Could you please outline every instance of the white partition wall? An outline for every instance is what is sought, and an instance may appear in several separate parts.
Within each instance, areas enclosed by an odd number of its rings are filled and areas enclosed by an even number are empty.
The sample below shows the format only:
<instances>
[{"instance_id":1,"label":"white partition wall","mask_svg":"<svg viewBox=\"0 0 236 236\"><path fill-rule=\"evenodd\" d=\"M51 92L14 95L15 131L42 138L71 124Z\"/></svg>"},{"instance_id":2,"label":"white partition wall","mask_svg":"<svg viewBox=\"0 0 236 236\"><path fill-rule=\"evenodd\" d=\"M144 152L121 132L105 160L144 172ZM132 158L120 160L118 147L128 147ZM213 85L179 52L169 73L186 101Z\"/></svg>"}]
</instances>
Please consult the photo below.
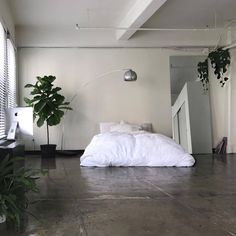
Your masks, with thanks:
<instances>
[{"instance_id":1,"label":"white partition wall","mask_svg":"<svg viewBox=\"0 0 236 236\"><path fill-rule=\"evenodd\" d=\"M182 145L182 146L187 152L192 153L192 152L191 132L190 125L189 106L187 83L186 83L181 91L174 104L172 107L172 117L173 133L173 137L176 142ZM177 121L173 122L174 118L174 116Z\"/></svg>"},{"instance_id":2,"label":"white partition wall","mask_svg":"<svg viewBox=\"0 0 236 236\"><path fill-rule=\"evenodd\" d=\"M204 91L200 82L187 82L183 88L176 101L172 107L172 117L173 133L173 137L177 143L178 143L187 151L194 154L201 153L212 153L212 134L211 119L209 97L208 92Z\"/></svg>"}]
</instances>

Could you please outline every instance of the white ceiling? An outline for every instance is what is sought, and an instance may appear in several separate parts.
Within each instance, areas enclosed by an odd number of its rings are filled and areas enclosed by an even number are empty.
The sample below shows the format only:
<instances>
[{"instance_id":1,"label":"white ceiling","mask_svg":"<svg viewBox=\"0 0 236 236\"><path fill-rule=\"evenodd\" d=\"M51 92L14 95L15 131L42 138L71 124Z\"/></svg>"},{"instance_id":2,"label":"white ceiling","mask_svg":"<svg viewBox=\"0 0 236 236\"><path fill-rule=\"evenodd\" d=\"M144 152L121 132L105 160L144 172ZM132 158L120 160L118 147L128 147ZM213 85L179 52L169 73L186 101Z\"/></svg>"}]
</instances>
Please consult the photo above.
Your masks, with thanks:
<instances>
[{"instance_id":1,"label":"white ceiling","mask_svg":"<svg viewBox=\"0 0 236 236\"><path fill-rule=\"evenodd\" d=\"M17 28L18 41L20 45L26 46L34 45L45 45L50 41L59 46L64 43L73 46L88 46L93 44L97 46L166 46L175 45L214 45L219 35L218 32L168 32L133 32L124 31L84 32L75 32L75 23L82 27L114 27L137 28L141 27L182 29L180 28L203 28L207 27L214 28L222 28L229 20L236 19L236 0L9 0L10 5L15 21ZM66 33L69 37L62 42L57 35L65 35ZM32 40L27 42L31 38ZM78 39L81 39L79 43Z\"/></svg>"},{"instance_id":2,"label":"white ceiling","mask_svg":"<svg viewBox=\"0 0 236 236\"><path fill-rule=\"evenodd\" d=\"M150 19L145 25L146 27L181 28L194 28L217 27L223 27L229 21L236 18L236 0L168 0L168 2L157 12Z\"/></svg>"},{"instance_id":3,"label":"white ceiling","mask_svg":"<svg viewBox=\"0 0 236 236\"><path fill-rule=\"evenodd\" d=\"M17 25L25 26L28 25L72 25L76 23L82 26L98 26L102 27L113 26L117 26L128 11L137 1L137 0L56 0L10 0L11 7ZM213 27L215 26L215 15L217 27L221 27L228 21L236 18L236 0L168 0L150 19L145 26L151 27L176 28L199 28L208 26ZM144 0L138 0L139 1L146 1Z\"/></svg>"},{"instance_id":4,"label":"white ceiling","mask_svg":"<svg viewBox=\"0 0 236 236\"><path fill-rule=\"evenodd\" d=\"M112 26L116 26L124 16L128 10L137 0L119 0L115 1L109 0L10 0L10 3L17 26L73 26L77 23L82 26L91 26L95 27L98 26L103 27Z\"/></svg>"}]
</instances>

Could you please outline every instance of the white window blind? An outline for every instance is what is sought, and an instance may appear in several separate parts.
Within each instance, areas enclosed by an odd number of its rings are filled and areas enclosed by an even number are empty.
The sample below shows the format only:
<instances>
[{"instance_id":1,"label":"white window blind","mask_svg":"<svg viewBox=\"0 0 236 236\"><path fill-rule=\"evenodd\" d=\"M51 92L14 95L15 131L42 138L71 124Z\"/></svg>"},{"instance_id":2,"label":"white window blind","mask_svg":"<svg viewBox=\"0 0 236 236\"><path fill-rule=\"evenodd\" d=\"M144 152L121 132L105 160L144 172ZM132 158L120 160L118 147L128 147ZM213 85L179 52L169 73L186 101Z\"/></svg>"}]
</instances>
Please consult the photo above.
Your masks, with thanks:
<instances>
[{"instance_id":1,"label":"white window blind","mask_svg":"<svg viewBox=\"0 0 236 236\"><path fill-rule=\"evenodd\" d=\"M7 39L7 35L5 30L3 26L0 21L0 138L2 138L6 135L5 124L6 123L5 116L5 108L10 107L15 107L16 101L16 61L15 50L13 45L10 39Z\"/></svg>"},{"instance_id":2,"label":"white window blind","mask_svg":"<svg viewBox=\"0 0 236 236\"><path fill-rule=\"evenodd\" d=\"M6 72L7 68L6 55L6 36L5 31L1 23L0 24L0 138L2 138L5 134L5 112L4 110L6 106L6 78L7 74Z\"/></svg>"},{"instance_id":3,"label":"white window blind","mask_svg":"<svg viewBox=\"0 0 236 236\"><path fill-rule=\"evenodd\" d=\"M15 50L13 45L10 39L7 39L7 78L7 107L15 107L16 103L16 65Z\"/></svg>"}]
</instances>

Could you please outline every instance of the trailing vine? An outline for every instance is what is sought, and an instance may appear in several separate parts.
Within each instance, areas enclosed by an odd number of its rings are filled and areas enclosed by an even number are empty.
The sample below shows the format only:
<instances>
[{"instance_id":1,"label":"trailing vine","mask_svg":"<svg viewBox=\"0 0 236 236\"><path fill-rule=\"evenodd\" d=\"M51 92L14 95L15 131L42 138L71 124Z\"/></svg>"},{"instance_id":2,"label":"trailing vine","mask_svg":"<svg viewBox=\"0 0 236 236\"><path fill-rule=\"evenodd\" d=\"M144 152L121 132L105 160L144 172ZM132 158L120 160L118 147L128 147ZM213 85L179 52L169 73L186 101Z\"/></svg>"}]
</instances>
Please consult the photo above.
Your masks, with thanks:
<instances>
[{"instance_id":1,"label":"trailing vine","mask_svg":"<svg viewBox=\"0 0 236 236\"><path fill-rule=\"evenodd\" d=\"M208 90L208 85L209 81L208 74L208 59L207 59L203 62L199 62L197 66L198 66L198 70L199 78L202 83L204 90Z\"/></svg>"},{"instance_id":2,"label":"trailing vine","mask_svg":"<svg viewBox=\"0 0 236 236\"><path fill-rule=\"evenodd\" d=\"M214 51L209 54L209 58L211 62L212 67L214 70L214 74L217 75L217 79L220 80L221 85L222 87L224 86L226 81L228 81L228 77L225 76L225 75L230 64L230 57L229 50L224 50L220 48L216 50L218 51Z\"/></svg>"},{"instance_id":3,"label":"trailing vine","mask_svg":"<svg viewBox=\"0 0 236 236\"><path fill-rule=\"evenodd\" d=\"M230 52L229 54L229 49L223 50L225 49L219 48L217 50L210 52L207 58L204 62L199 62L198 65L198 70L199 78L201 81L203 85L204 90L208 90L208 85L209 81L208 76L208 68L207 61L208 63L208 58L210 59L211 65L214 71L214 73L219 81L221 85L221 87L224 87L225 84L229 79L226 75L228 69L231 61Z\"/></svg>"}]
</instances>

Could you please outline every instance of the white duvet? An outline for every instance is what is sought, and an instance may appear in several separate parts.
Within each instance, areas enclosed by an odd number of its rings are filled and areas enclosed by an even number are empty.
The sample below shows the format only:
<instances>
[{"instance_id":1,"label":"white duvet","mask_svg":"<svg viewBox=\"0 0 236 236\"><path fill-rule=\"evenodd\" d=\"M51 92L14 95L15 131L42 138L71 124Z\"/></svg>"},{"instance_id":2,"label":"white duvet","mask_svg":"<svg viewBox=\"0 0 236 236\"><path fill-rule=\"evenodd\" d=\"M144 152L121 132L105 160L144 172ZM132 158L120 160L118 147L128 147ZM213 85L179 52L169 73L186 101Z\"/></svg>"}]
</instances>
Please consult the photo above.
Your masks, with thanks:
<instances>
[{"instance_id":1,"label":"white duvet","mask_svg":"<svg viewBox=\"0 0 236 236\"><path fill-rule=\"evenodd\" d=\"M184 151L182 147L173 140L163 135L154 133L150 133L143 131L129 133L113 132L95 135L90 143L85 150L85 151L81 158L81 166L94 166L98 167L117 166L169 166L184 167L193 166L195 162L194 158L189 154Z\"/></svg>"}]
</instances>

